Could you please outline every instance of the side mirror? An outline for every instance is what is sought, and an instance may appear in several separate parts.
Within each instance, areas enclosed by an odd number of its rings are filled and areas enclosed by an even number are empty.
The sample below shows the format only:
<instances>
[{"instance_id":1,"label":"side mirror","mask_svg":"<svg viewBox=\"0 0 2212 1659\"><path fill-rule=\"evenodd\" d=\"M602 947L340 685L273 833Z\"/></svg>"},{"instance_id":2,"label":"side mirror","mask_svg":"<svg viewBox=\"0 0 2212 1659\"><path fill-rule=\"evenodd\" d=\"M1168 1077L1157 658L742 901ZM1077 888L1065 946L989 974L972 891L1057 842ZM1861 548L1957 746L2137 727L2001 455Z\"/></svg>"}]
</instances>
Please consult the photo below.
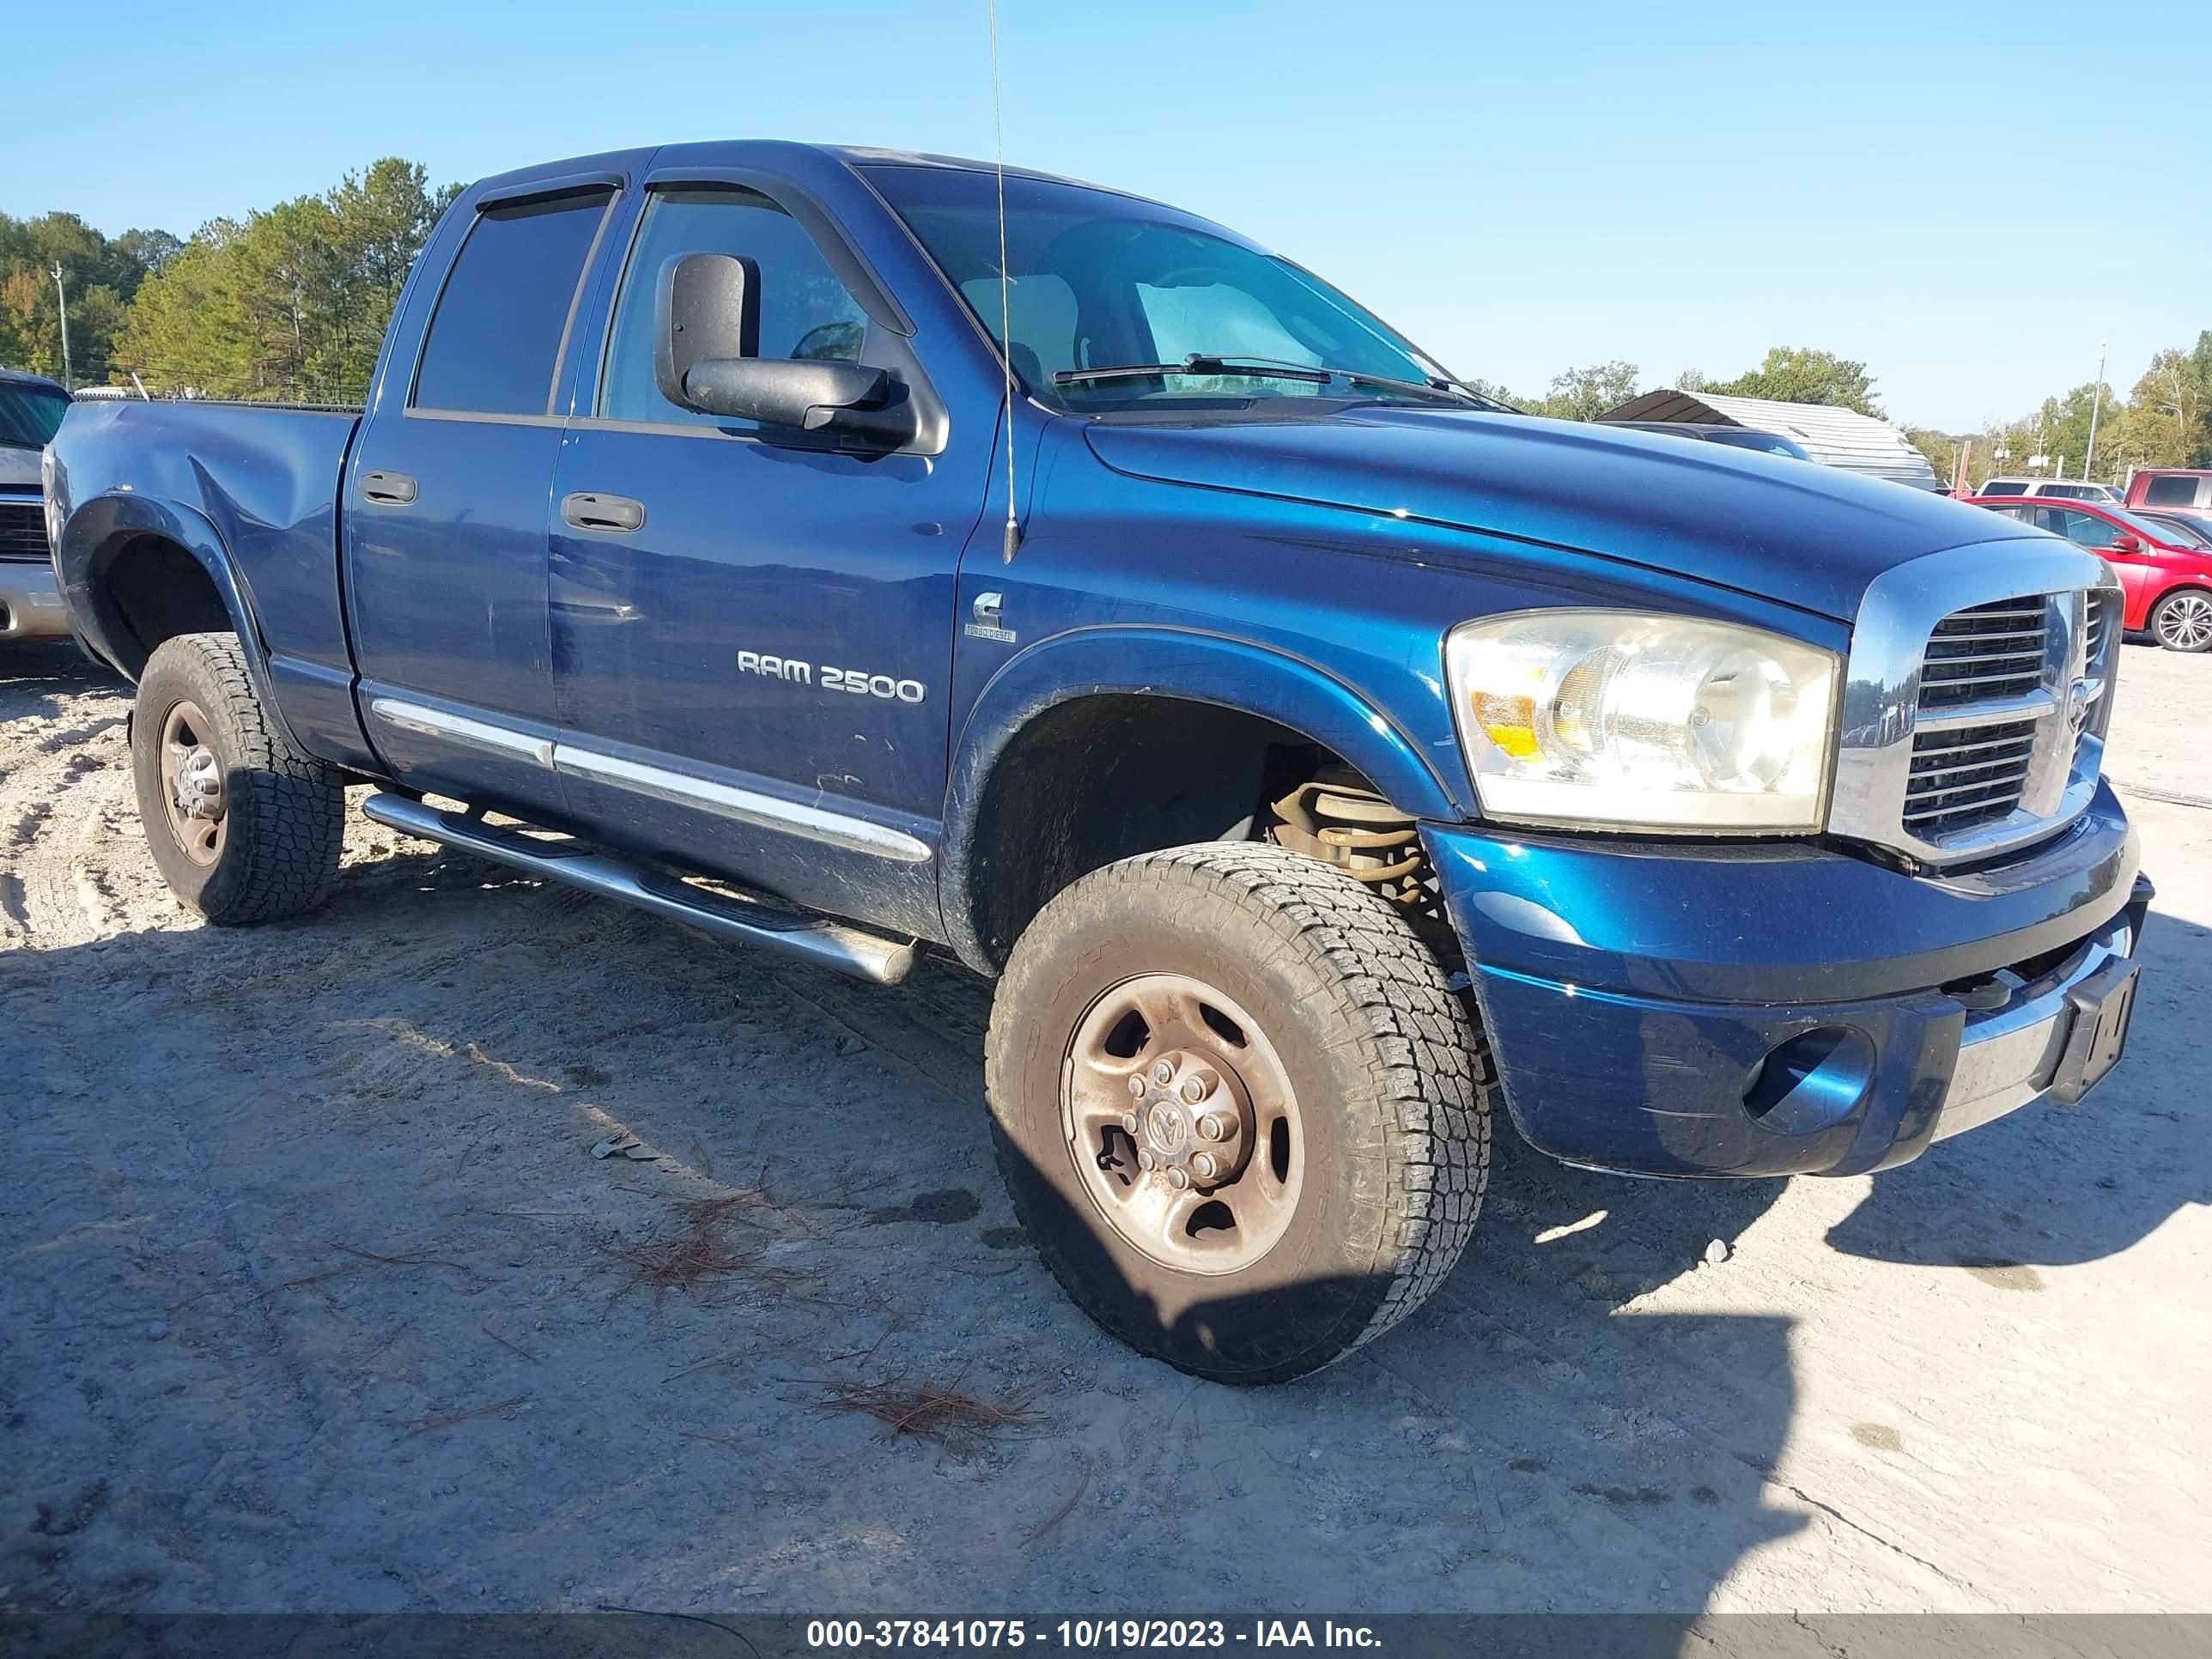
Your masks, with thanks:
<instances>
[{"instance_id":1,"label":"side mirror","mask_svg":"<svg viewBox=\"0 0 2212 1659\"><path fill-rule=\"evenodd\" d=\"M758 352L759 290L757 266L752 260L726 254L696 252L670 258L659 275L655 300L655 378L662 396L682 407L699 407L685 392L685 380L694 366L704 361L750 358Z\"/></svg>"},{"instance_id":2,"label":"side mirror","mask_svg":"<svg viewBox=\"0 0 2212 1659\"><path fill-rule=\"evenodd\" d=\"M2144 545L2142 540L2134 533L2122 532L2110 546L2109 552L2124 556L2133 556L2142 554Z\"/></svg>"},{"instance_id":3,"label":"side mirror","mask_svg":"<svg viewBox=\"0 0 2212 1659\"><path fill-rule=\"evenodd\" d=\"M915 436L915 418L903 385L884 369L840 361L748 357L696 362L684 376L684 404L704 411L807 431L837 431L887 447L896 447Z\"/></svg>"}]
</instances>

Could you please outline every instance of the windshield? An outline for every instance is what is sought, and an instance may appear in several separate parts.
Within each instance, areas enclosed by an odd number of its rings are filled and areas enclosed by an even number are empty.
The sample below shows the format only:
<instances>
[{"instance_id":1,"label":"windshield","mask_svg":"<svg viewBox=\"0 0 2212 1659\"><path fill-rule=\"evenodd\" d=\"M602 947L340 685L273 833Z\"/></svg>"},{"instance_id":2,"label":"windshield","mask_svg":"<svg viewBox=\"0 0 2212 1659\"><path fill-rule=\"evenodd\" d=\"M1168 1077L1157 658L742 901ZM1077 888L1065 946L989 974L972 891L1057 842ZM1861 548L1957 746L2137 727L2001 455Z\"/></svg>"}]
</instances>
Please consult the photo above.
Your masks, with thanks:
<instances>
[{"instance_id":1,"label":"windshield","mask_svg":"<svg viewBox=\"0 0 2212 1659\"><path fill-rule=\"evenodd\" d=\"M32 386L0 384L0 446L40 449L52 440L70 404L66 393Z\"/></svg>"},{"instance_id":2,"label":"windshield","mask_svg":"<svg viewBox=\"0 0 2212 1659\"><path fill-rule=\"evenodd\" d=\"M1330 396L1433 401L1444 371L1382 321L1319 278L1216 226L1164 207L1108 191L1023 177L1006 179L1006 264L1012 278L1003 310L1000 285L1000 229L995 176L987 171L884 164L864 169L997 342L1010 314L1012 368L1029 393L1053 407L1091 412L1133 408L1243 408L1258 400ZM1363 380L1329 391L1328 377L1268 373L1269 368L1319 370L1411 383L1395 389ZM1084 378L1080 372L1134 366L1180 366L1188 358L1232 359L1131 376Z\"/></svg>"}]
</instances>

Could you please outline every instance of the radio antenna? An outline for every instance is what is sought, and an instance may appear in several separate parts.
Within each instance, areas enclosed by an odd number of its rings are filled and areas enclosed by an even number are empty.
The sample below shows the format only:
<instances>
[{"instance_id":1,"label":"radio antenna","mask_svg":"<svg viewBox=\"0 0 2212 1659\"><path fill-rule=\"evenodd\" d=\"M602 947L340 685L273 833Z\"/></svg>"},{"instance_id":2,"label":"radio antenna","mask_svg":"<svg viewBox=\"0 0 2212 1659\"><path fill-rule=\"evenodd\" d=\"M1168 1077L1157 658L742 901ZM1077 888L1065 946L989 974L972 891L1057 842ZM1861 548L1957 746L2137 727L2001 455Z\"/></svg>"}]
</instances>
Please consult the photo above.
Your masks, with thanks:
<instances>
[{"instance_id":1,"label":"radio antenna","mask_svg":"<svg viewBox=\"0 0 2212 1659\"><path fill-rule=\"evenodd\" d=\"M1006 517L1003 532L1002 562L1011 562L1021 544L1022 533L1017 514L1014 404L1016 386L1011 354L1011 278L1009 270L1002 114L998 41L996 0L988 0L993 104L1001 315L1001 353L1003 374L1005 436L1007 482Z\"/></svg>"}]
</instances>

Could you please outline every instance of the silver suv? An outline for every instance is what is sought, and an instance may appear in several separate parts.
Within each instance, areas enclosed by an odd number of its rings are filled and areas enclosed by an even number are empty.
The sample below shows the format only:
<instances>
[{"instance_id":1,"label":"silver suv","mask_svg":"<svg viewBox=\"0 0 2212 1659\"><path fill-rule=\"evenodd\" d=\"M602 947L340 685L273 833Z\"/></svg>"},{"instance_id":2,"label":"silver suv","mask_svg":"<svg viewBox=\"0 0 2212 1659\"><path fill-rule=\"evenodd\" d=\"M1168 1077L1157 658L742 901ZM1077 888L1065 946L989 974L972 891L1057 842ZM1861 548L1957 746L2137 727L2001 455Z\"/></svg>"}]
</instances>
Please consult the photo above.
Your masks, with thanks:
<instances>
[{"instance_id":1,"label":"silver suv","mask_svg":"<svg viewBox=\"0 0 2212 1659\"><path fill-rule=\"evenodd\" d=\"M2113 506L2122 505L2122 495L2112 486L2082 480L2051 480L2018 477L1991 477L1976 493L1980 495L2034 496L2091 501Z\"/></svg>"}]
</instances>

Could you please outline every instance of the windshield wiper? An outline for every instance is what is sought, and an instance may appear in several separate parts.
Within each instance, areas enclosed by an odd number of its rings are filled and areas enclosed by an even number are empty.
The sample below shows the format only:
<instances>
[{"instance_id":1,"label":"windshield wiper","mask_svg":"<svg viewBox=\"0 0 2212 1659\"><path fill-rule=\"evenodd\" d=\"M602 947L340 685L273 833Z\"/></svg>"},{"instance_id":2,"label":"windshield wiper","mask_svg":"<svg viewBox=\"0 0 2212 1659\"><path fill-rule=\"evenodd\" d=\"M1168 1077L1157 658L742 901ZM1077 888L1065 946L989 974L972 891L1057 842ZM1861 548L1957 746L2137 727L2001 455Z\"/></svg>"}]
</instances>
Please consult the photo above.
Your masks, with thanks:
<instances>
[{"instance_id":1,"label":"windshield wiper","mask_svg":"<svg viewBox=\"0 0 2212 1659\"><path fill-rule=\"evenodd\" d=\"M1177 363L1121 365L1056 371L1052 377L1054 386L1069 386L1091 381L1175 374L1211 377L1234 374L1249 377L1290 379L1325 386L1336 377L1336 372L1261 358L1191 353Z\"/></svg>"},{"instance_id":2,"label":"windshield wiper","mask_svg":"<svg viewBox=\"0 0 2212 1659\"><path fill-rule=\"evenodd\" d=\"M1069 386L1091 381L1176 374L1211 377L1228 375L1301 380L1321 386L1341 380L1348 386L1372 386L1490 410L1504 407L1455 383L1441 378L1416 381L1357 370L1296 363L1258 356L1192 353L1178 363L1125 365L1057 371L1053 377L1054 386Z\"/></svg>"},{"instance_id":3,"label":"windshield wiper","mask_svg":"<svg viewBox=\"0 0 2212 1659\"><path fill-rule=\"evenodd\" d=\"M1348 382L1383 386L1415 394L1486 409L1497 409L1504 407L1453 381L1437 377L1417 382L1352 370L1338 371Z\"/></svg>"}]
</instances>

